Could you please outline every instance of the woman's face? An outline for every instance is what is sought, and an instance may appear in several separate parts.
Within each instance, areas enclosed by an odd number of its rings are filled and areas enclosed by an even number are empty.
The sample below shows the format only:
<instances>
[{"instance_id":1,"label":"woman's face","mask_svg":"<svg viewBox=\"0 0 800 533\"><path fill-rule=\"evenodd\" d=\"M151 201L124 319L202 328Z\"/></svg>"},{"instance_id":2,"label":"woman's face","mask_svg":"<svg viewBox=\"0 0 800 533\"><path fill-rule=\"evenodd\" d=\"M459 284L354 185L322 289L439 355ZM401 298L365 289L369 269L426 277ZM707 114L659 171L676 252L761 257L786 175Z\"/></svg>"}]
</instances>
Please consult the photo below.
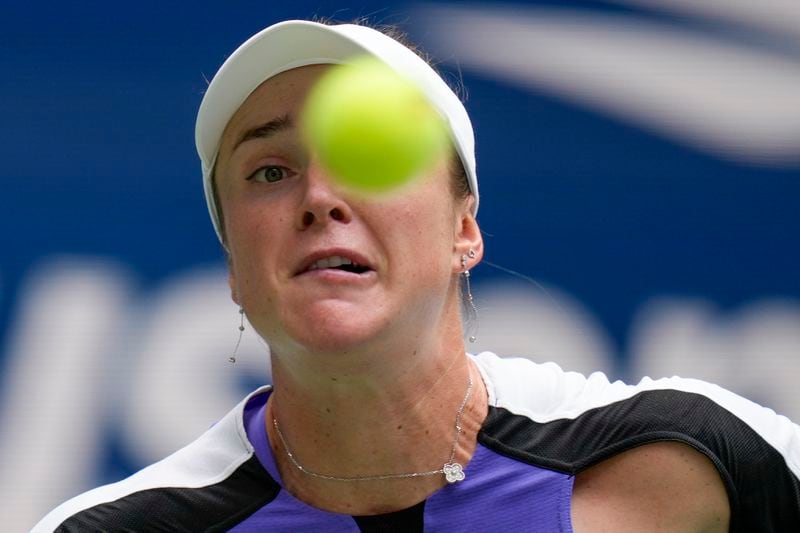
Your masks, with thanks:
<instances>
[{"instance_id":1,"label":"woman's face","mask_svg":"<svg viewBox=\"0 0 800 533\"><path fill-rule=\"evenodd\" d=\"M462 270L460 257L473 247L480 253L480 235L466 201L457 201L451 193L446 158L410 185L382 197L363 197L336 185L304 143L299 128L299 113L309 88L329 66L317 65L294 69L271 78L254 91L230 121L223 137L216 168L216 180L230 257L230 282L234 299L243 306L253 327L270 342L273 352L300 347L313 351L338 351L398 334L415 335L424 327L434 327L451 307L458 311L456 274Z\"/></svg>"}]
</instances>

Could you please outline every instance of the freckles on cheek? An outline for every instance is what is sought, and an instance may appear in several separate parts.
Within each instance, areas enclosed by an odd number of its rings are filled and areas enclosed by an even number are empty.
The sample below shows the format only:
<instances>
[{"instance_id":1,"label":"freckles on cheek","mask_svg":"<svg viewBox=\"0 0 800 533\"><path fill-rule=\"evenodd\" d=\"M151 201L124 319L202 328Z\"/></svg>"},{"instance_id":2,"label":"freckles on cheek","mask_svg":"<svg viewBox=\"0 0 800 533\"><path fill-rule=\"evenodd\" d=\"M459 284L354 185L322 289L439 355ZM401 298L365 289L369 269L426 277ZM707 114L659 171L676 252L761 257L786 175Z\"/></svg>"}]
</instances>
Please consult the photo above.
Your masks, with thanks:
<instances>
[{"instance_id":1,"label":"freckles on cheek","mask_svg":"<svg viewBox=\"0 0 800 533\"><path fill-rule=\"evenodd\" d=\"M407 208L397 215L395 223L413 231L413 232L418 233L424 230L424 217L421 217L418 210Z\"/></svg>"},{"instance_id":2,"label":"freckles on cheek","mask_svg":"<svg viewBox=\"0 0 800 533\"><path fill-rule=\"evenodd\" d=\"M240 241L250 246L254 245L263 240L269 235L275 235L276 219L271 219L265 215L264 209L250 209L239 216L235 222L236 227L236 231ZM277 218L278 222L283 221Z\"/></svg>"}]
</instances>

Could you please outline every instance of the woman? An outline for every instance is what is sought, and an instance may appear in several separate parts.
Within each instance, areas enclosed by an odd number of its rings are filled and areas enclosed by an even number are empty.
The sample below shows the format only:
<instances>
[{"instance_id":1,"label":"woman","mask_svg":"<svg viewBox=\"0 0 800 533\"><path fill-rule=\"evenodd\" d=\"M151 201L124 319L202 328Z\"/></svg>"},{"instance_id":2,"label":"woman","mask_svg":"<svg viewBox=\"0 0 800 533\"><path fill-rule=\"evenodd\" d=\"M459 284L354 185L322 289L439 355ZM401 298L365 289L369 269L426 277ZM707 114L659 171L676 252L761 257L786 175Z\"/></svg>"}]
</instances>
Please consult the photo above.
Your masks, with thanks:
<instances>
[{"instance_id":1,"label":"woman","mask_svg":"<svg viewBox=\"0 0 800 533\"><path fill-rule=\"evenodd\" d=\"M484 252L476 217L478 197L472 129L466 111L449 88L422 59L390 37L366 27L291 21L268 28L244 43L221 68L209 87L198 116L197 137L211 217L229 256L231 294L257 332L270 343L274 388L260 388L194 443L125 480L84 494L58 507L37 526L36 531L196 530L445 531L797 531L800 526L800 427L720 388L692 380L646 380L635 386L563 372L556 366L465 353L460 309L462 281ZM416 81L448 124L454 150L411 184L391 195L367 198L336 185L303 140L298 121L308 91L331 65L367 53Z\"/></svg>"}]
</instances>

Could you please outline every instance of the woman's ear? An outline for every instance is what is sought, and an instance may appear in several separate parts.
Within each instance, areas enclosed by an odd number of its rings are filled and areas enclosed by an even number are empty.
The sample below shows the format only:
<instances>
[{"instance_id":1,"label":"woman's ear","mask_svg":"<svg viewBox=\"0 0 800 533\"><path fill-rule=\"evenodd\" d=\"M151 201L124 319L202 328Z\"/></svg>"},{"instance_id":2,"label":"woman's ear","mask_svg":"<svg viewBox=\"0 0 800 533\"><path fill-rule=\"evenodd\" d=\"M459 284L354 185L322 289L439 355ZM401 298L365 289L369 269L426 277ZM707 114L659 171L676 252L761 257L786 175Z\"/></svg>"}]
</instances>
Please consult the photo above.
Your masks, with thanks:
<instances>
[{"instance_id":1,"label":"woman's ear","mask_svg":"<svg viewBox=\"0 0 800 533\"><path fill-rule=\"evenodd\" d=\"M483 240L480 228L473 212L472 206L474 202L474 198L470 197L468 201L464 202L464 208L458 213L455 225L454 240L454 255L453 260L454 272L461 272L472 268L480 262L483 256ZM462 261L462 257L466 257L466 266Z\"/></svg>"}]
</instances>

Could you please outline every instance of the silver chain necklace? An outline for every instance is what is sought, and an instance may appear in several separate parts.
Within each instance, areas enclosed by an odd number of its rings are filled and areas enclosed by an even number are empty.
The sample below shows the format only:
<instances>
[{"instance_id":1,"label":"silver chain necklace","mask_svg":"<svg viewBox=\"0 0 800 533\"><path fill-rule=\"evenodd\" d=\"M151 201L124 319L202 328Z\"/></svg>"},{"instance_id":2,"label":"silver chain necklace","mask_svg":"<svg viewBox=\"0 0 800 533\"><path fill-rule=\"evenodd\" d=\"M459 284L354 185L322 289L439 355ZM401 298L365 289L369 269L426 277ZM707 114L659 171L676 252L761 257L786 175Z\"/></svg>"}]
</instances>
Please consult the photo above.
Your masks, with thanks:
<instances>
[{"instance_id":1,"label":"silver chain necklace","mask_svg":"<svg viewBox=\"0 0 800 533\"><path fill-rule=\"evenodd\" d=\"M304 467L296 460L287 443L278 425L277 419L273 416L273 425L290 461L298 470L307 475L324 480L345 482L386 480L423 477L444 474L448 483L454 483L465 479L462 465L455 461L455 454L462 430L461 423L462 416L470 396L473 385L472 378L468 375L468 384L464 398L458 410L455 423L455 434L449 458L441 469L428 471L405 473L344 477L328 475L315 472Z\"/></svg>"}]
</instances>

